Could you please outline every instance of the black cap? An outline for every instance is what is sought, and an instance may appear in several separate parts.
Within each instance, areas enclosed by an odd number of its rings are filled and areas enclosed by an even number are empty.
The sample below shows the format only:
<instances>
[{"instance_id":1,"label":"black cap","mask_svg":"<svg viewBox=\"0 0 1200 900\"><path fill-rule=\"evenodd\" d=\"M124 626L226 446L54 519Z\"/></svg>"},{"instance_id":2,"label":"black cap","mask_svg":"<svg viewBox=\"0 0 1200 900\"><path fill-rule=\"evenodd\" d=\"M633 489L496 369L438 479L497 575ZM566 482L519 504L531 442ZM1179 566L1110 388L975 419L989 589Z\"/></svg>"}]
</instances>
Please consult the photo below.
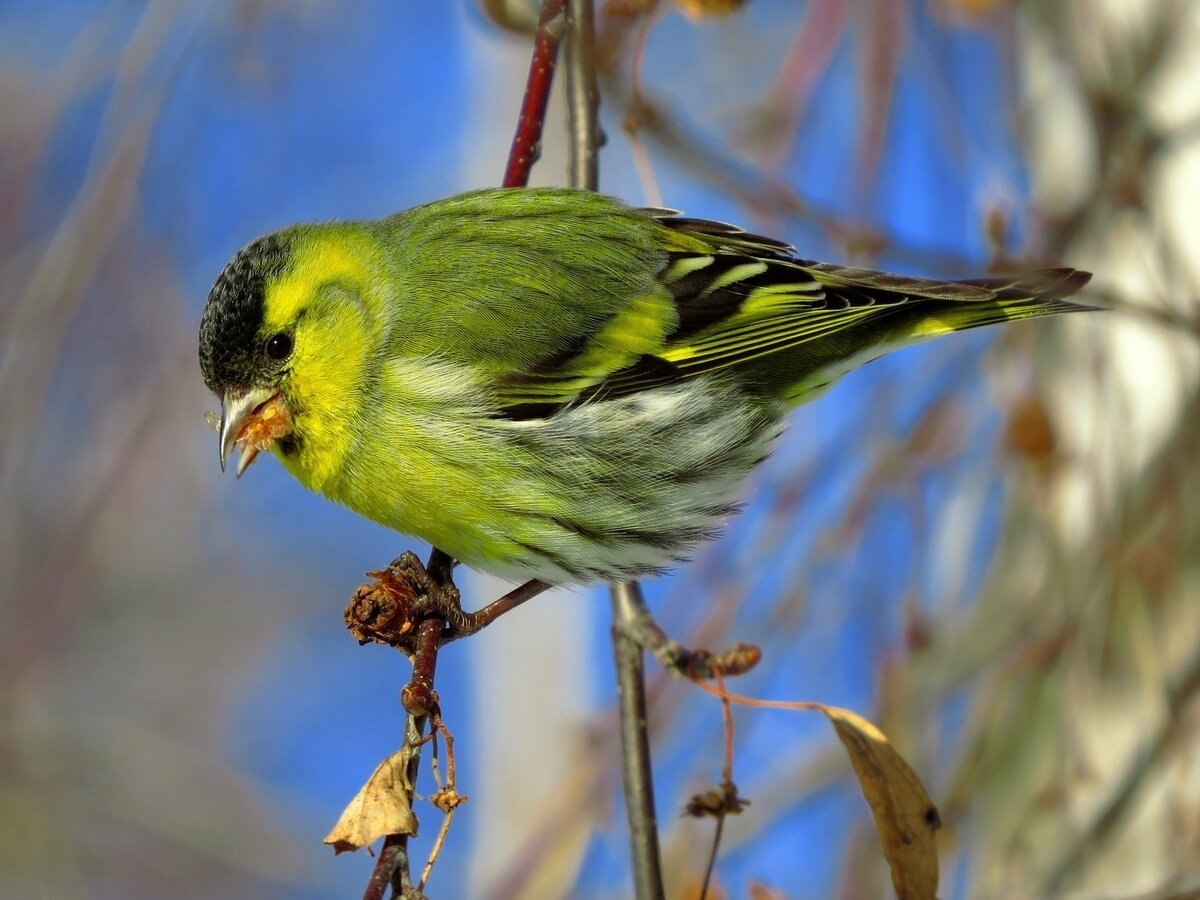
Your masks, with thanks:
<instances>
[{"instance_id":1,"label":"black cap","mask_svg":"<svg viewBox=\"0 0 1200 900\"><path fill-rule=\"evenodd\" d=\"M285 239L278 234L271 234L255 240L236 254L217 279L209 294L202 316L199 335L199 355L201 371L206 385L219 396L232 388L246 389L255 383L264 368L262 354L258 352L259 334L264 318L265 291L269 282L279 276L287 267L290 251Z\"/></svg>"}]
</instances>

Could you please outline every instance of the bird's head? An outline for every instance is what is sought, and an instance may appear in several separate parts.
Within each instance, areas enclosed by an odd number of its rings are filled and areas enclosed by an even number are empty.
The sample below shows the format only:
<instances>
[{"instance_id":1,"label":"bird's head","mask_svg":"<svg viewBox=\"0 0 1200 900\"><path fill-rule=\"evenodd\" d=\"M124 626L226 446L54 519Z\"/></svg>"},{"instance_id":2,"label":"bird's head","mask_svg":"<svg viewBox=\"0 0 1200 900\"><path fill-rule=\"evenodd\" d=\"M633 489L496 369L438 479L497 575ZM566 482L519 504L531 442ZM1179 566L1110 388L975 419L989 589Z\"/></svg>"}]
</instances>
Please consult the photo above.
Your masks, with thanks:
<instances>
[{"instance_id":1,"label":"bird's head","mask_svg":"<svg viewBox=\"0 0 1200 900\"><path fill-rule=\"evenodd\" d=\"M334 472L349 448L351 421L361 404L366 366L374 345L368 299L376 296L369 269L370 251L351 226L334 224L295 227L260 238L238 252L217 279L207 299L200 326L199 355L204 382L220 399L219 451L222 470L236 446L242 448L236 471L240 476L261 450L271 450L305 482L320 479Z\"/></svg>"}]
</instances>

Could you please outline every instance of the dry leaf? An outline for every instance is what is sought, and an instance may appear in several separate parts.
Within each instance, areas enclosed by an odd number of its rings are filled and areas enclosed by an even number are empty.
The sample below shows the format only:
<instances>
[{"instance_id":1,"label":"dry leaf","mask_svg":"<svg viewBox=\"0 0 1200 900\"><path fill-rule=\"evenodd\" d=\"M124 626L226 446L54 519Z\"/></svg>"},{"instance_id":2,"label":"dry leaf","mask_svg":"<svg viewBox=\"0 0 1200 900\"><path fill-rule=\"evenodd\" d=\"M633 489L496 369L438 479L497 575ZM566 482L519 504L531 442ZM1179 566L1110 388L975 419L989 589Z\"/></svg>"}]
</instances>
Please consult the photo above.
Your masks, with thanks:
<instances>
[{"instance_id":1,"label":"dry leaf","mask_svg":"<svg viewBox=\"0 0 1200 900\"><path fill-rule=\"evenodd\" d=\"M849 755L864 795L870 807L892 875L893 884L899 900L931 900L936 897L939 875L935 833L941 824L937 810L916 773L875 726L850 711L821 705L820 709L828 716Z\"/></svg>"},{"instance_id":2,"label":"dry leaf","mask_svg":"<svg viewBox=\"0 0 1200 900\"><path fill-rule=\"evenodd\" d=\"M408 747L393 754L379 766L345 809L334 827L324 840L337 853L356 850L369 845L379 838L392 834L417 835L418 823L412 811L406 785L406 769L412 752Z\"/></svg>"},{"instance_id":3,"label":"dry leaf","mask_svg":"<svg viewBox=\"0 0 1200 900\"><path fill-rule=\"evenodd\" d=\"M744 4L745 0L676 0L677 4L687 16L695 20L708 16L719 15L727 15L737 10Z\"/></svg>"},{"instance_id":4,"label":"dry leaf","mask_svg":"<svg viewBox=\"0 0 1200 900\"><path fill-rule=\"evenodd\" d=\"M786 895L778 889L761 881L755 879L750 882L747 889L747 894L748 900L786 900Z\"/></svg>"},{"instance_id":5,"label":"dry leaf","mask_svg":"<svg viewBox=\"0 0 1200 900\"><path fill-rule=\"evenodd\" d=\"M1044 468L1051 468L1058 459L1058 444L1054 427L1047 409L1038 397L1028 397L1019 401L1010 412L1005 435L1005 445L1010 454Z\"/></svg>"}]
</instances>

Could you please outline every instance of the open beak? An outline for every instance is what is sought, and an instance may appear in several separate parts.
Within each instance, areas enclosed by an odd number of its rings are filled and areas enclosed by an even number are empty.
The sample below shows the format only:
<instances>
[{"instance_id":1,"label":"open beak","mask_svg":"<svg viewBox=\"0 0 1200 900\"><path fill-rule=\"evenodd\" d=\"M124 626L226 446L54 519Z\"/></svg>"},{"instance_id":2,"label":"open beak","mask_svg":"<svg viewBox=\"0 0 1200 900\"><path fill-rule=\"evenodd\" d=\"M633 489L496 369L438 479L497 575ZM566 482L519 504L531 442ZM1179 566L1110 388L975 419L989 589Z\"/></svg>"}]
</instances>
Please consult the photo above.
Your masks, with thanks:
<instances>
[{"instance_id":1,"label":"open beak","mask_svg":"<svg viewBox=\"0 0 1200 900\"><path fill-rule=\"evenodd\" d=\"M237 395L227 392L223 399L219 435L219 454L221 470L225 470L227 462L244 429L255 417L261 407L276 396L277 391L272 388L253 388L243 394ZM260 447L251 443L243 443L235 474L239 478L258 454Z\"/></svg>"}]
</instances>

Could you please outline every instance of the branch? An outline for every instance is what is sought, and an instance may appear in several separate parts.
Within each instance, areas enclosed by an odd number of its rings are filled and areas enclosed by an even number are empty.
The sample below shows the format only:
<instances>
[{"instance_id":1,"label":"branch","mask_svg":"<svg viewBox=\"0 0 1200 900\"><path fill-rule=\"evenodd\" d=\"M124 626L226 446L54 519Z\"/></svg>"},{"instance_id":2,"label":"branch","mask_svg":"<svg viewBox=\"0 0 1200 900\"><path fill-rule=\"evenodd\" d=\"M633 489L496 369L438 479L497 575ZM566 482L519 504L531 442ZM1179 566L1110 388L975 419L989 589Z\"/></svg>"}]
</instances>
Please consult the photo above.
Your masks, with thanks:
<instances>
[{"instance_id":1,"label":"branch","mask_svg":"<svg viewBox=\"0 0 1200 900\"><path fill-rule=\"evenodd\" d=\"M407 763L406 788L408 806L412 806L419 769L420 753L428 711L435 701L433 685L441 639L446 627L445 617L434 613L421 618L408 645L402 648L409 652L413 667L412 679L401 691L402 702L408 714L405 727L405 744L414 749ZM390 883L395 897L419 897L422 893L413 886L407 834L397 833L386 837L378 860L363 895L364 900L379 900L384 890ZM442 588L452 590L452 559L435 547L425 568L432 580ZM361 588L347 609L347 622L355 633L353 613L361 611Z\"/></svg>"},{"instance_id":2,"label":"branch","mask_svg":"<svg viewBox=\"0 0 1200 900\"><path fill-rule=\"evenodd\" d=\"M1148 748L1135 759L1099 814L1062 856L1046 882L1045 896L1060 896L1071 881L1079 876L1115 835L1139 798L1147 778L1159 769L1180 736L1180 723L1189 704L1200 692L1200 653L1194 656L1177 682L1170 690L1167 697L1167 708L1158 731Z\"/></svg>"},{"instance_id":3,"label":"branch","mask_svg":"<svg viewBox=\"0 0 1200 900\"><path fill-rule=\"evenodd\" d=\"M598 122L599 96L596 75L592 0L569 0L567 15L569 38L566 49L567 66L566 81L568 111L569 157L568 181L571 186L594 191L598 189L598 151L605 141Z\"/></svg>"},{"instance_id":4,"label":"branch","mask_svg":"<svg viewBox=\"0 0 1200 900\"><path fill-rule=\"evenodd\" d=\"M626 628L646 615L640 587L635 581L611 585L613 618L612 635L618 686L618 715L621 738L623 785L630 836L636 897L640 900L653 900L664 896L654 800L642 647Z\"/></svg>"},{"instance_id":5,"label":"branch","mask_svg":"<svg viewBox=\"0 0 1200 900\"><path fill-rule=\"evenodd\" d=\"M527 185L532 167L540 157L542 133L564 24L564 0L545 0L535 35L533 53L515 135L511 147L503 182L503 187L518 187Z\"/></svg>"},{"instance_id":6,"label":"branch","mask_svg":"<svg viewBox=\"0 0 1200 900\"><path fill-rule=\"evenodd\" d=\"M612 636L617 679L619 721L621 737L623 783L636 896L641 900L664 897L649 741L643 650L628 628L644 609L640 588L635 581L611 585L613 617ZM569 183L574 187L596 190L598 186L598 150L602 142L597 113L598 101L594 47L594 18L592 0L567 0L567 98L569 149Z\"/></svg>"},{"instance_id":7,"label":"branch","mask_svg":"<svg viewBox=\"0 0 1200 900\"><path fill-rule=\"evenodd\" d=\"M546 589L547 585L533 580L475 614L462 614L452 579L453 559L435 547L426 568L429 582L424 585L426 597L437 597L442 606L423 612L412 635L404 604L388 606L388 619L404 634L380 635L361 630L364 624L376 626L381 606L375 600L396 601L394 596L364 598L357 593L347 612L348 625L360 640L383 640L411 653L414 676L400 694L408 716L405 729L406 743L414 749L408 765L408 800L412 802L419 769L421 745L428 716L436 701L433 682L440 646L446 641L473 633L514 607ZM521 110L503 182L507 188L526 185L532 167L540 154L541 137L564 23L564 0L545 0L535 36L533 53ZM390 883L395 897L421 897L423 891L412 883L407 834L388 835L363 897L367 900L377 900ZM428 876L428 866L420 881L423 886ZM371 622L360 621L363 611Z\"/></svg>"}]
</instances>

